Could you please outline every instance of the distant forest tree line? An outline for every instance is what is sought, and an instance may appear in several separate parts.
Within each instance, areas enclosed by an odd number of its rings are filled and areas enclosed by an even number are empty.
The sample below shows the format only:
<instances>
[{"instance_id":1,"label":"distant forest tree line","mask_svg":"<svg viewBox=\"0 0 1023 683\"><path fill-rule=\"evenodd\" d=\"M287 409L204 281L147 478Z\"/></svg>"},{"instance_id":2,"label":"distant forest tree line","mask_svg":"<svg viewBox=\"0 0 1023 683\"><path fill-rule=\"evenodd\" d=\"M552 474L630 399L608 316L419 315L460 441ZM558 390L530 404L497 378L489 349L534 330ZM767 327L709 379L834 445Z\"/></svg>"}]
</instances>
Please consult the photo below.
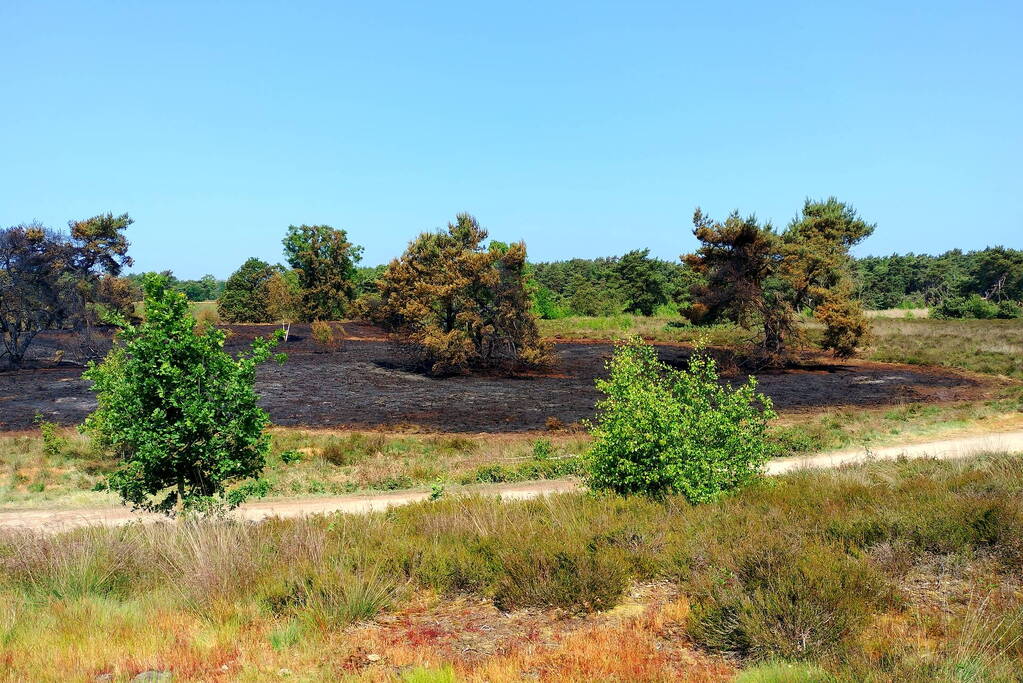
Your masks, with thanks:
<instances>
[{"instance_id":1,"label":"distant forest tree line","mask_svg":"<svg viewBox=\"0 0 1023 683\"><path fill-rule=\"evenodd\" d=\"M315 322L350 317L376 322L408 341L425 367L442 374L464 366L516 362L538 365L549 358L549 349L538 338L536 319L628 313L686 318L693 324L732 322L760 333L762 352L779 355L799 338L796 317L811 314L825 326L823 346L839 355L851 355L867 330L863 309L928 306L936 317L1010 318L1023 316L1023 251L998 246L971 252L951 251L936 257L915 254L853 259L849 251L874 231L851 207L833 198L806 202L800 215L782 230L734 212L720 223L697 210L692 221L699 248L673 262L652 257L648 249L636 249L619 257L528 263L524 244L492 241L474 217L462 213L444 230L422 233L401 256L385 266L361 266L362 248L350 241L346 232L326 225L289 226L282 240L283 264L250 258L224 282L210 275L182 281L165 271L166 287L192 301L215 301L223 322ZM138 315L139 275L121 276L120 269L131 264L123 231L133 222L127 215L104 214L84 221L71 221L68 234L33 224L0 229L0 357L17 366L35 335L46 329L86 331L117 316L128 318Z\"/></svg>"},{"instance_id":2,"label":"distant forest tree line","mask_svg":"<svg viewBox=\"0 0 1023 683\"><path fill-rule=\"evenodd\" d=\"M701 277L684 263L650 257L648 248L618 256L531 263L527 266L536 313L545 319L571 315L594 316L628 312L646 315L675 313L691 301L690 291ZM1023 250L998 246L975 251L952 250L937 256L911 253L853 258L856 294L867 310L938 307L949 298L987 297L994 301L1023 301ZM170 290L181 292L192 302L218 300L227 282L208 274L198 279L177 279L170 270L164 272ZM356 267L356 288L360 294L375 290L375 282L386 269L385 265ZM141 282L141 273L126 276L134 283ZM142 298L138 287L136 298Z\"/></svg>"}]
</instances>

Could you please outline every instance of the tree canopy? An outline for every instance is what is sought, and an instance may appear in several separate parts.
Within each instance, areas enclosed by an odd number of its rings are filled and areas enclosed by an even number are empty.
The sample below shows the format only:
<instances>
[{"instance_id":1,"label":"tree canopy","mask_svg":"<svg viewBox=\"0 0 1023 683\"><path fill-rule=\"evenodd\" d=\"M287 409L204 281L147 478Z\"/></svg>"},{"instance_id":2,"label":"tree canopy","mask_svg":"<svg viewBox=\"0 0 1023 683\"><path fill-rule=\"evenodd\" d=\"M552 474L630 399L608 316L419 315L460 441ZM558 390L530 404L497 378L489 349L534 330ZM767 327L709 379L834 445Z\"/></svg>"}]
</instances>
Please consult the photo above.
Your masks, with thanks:
<instances>
[{"instance_id":1,"label":"tree canopy","mask_svg":"<svg viewBox=\"0 0 1023 683\"><path fill-rule=\"evenodd\" d=\"M217 304L220 317L227 322L251 322L256 323L273 322L274 316L270 305L269 286L270 282L279 269L260 259L254 257L249 259L228 278Z\"/></svg>"},{"instance_id":2,"label":"tree canopy","mask_svg":"<svg viewBox=\"0 0 1023 683\"><path fill-rule=\"evenodd\" d=\"M297 275L301 287L304 316L307 320L336 320L344 317L348 304L356 297L358 280L356 265L361 259L362 247L354 245L348 240L346 231L325 225L291 225L283 241L286 260Z\"/></svg>"},{"instance_id":3,"label":"tree canopy","mask_svg":"<svg viewBox=\"0 0 1023 683\"><path fill-rule=\"evenodd\" d=\"M808 307L825 328L820 345L842 357L852 355L868 330L868 324L855 294L850 248L873 232L874 228L860 219L853 208L832 198L822 201L806 201L801 216L793 221L783 234L778 234L769 224L761 227L753 216L743 218L735 211L722 223L713 221L697 209L694 215L694 235L702 243L697 252L682 257L705 280L692 287L694 302L687 312L691 319L730 319L748 329L760 328L759 348L770 362L780 362L797 334L795 320L796 312Z\"/></svg>"},{"instance_id":4,"label":"tree canopy","mask_svg":"<svg viewBox=\"0 0 1023 683\"><path fill-rule=\"evenodd\" d=\"M392 261L378 282L383 322L403 340L417 351L421 361L433 374L445 374L471 367L488 366L508 362L535 365L547 362L549 348L541 341L525 282L526 247L524 243L482 245L488 235L475 218L463 212L445 231L422 234L410 244L402 256Z\"/></svg>"},{"instance_id":5,"label":"tree canopy","mask_svg":"<svg viewBox=\"0 0 1023 683\"><path fill-rule=\"evenodd\" d=\"M132 303L124 300L125 285L115 280L124 266L131 266L132 260L127 254L129 244L122 232L133 222L126 214L118 216L108 213L80 221L71 221L68 234L49 229L39 224L20 225L0 230L0 342L3 346L0 357L13 365L21 364L30 345L37 335L44 330L61 329L86 333L104 311L115 310L126 314Z\"/></svg>"},{"instance_id":6,"label":"tree canopy","mask_svg":"<svg viewBox=\"0 0 1023 683\"><path fill-rule=\"evenodd\" d=\"M84 429L119 458L118 468L108 478L109 487L138 508L166 512L187 508L205 510L212 506L240 503L244 490L227 491L232 484L259 475L269 448L268 417L258 406L254 385L256 365L269 359L276 339L256 339L250 353L233 358L223 350L226 333L213 327L197 330L184 295L168 289L165 277L150 273L143 280L146 319L138 326L122 320L116 343L102 364L92 364L83 376L92 382L100 406L86 420Z\"/></svg>"}]
</instances>

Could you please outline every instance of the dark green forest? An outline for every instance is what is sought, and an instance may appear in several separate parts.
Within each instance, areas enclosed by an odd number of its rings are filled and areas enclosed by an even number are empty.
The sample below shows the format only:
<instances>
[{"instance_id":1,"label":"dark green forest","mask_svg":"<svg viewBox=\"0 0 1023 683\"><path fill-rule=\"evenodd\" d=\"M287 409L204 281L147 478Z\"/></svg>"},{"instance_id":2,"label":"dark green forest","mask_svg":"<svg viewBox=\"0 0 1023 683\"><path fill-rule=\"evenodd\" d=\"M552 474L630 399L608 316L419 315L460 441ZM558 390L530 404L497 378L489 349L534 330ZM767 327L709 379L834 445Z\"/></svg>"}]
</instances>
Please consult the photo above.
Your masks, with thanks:
<instances>
[{"instance_id":1,"label":"dark green forest","mask_svg":"<svg viewBox=\"0 0 1023 683\"><path fill-rule=\"evenodd\" d=\"M968 252L955 250L939 255L914 254L864 257L854 260L854 277L859 297L866 309L882 309L903 307L937 307L956 304L960 300L967 302L973 297L985 297L993 303L1023 300L1023 251L999 246ZM532 267L537 313L544 317L559 317L569 315L602 315L626 312L649 314L658 311L675 312L689 303L691 286L699 282L699 276L682 263L649 258L649 250L635 250L623 256L535 263Z\"/></svg>"},{"instance_id":2,"label":"dark green forest","mask_svg":"<svg viewBox=\"0 0 1023 683\"><path fill-rule=\"evenodd\" d=\"M630 251L622 256L533 263L530 268L536 312L545 319L575 315L597 316L629 312L645 315L657 313L675 314L690 301L690 289L701 279L683 263L650 257L648 249ZM860 257L854 260L858 296L866 309L936 307L982 296L996 303L1003 301L1023 301L1023 250L996 246L977 251L951 250L940 255L914 254ZM184 293L191 302L218 299L226 282L209 275L194 280L178 279L168 272L171 288ZM374 282L385 266L367 267L358 267L358 288L360 292L372 291Z\"/></svg>"}]
</instances>

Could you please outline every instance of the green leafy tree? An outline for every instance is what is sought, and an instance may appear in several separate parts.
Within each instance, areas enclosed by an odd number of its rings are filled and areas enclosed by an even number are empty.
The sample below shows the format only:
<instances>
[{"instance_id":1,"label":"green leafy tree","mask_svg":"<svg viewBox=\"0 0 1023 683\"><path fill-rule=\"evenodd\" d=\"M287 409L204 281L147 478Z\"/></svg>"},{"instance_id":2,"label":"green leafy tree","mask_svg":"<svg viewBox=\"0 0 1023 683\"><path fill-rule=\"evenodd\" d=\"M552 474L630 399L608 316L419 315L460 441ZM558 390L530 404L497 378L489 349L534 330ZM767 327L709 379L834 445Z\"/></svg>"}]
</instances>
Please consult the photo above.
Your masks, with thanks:
<instances>
[{"instance_id":1,"label":"green leafy tree","mask_svg":"<svg viewBox=\"0 0 1023 683\"><path fill-rule=\"evenodd\" d=\"M597 422L592 431L589 484L592 488L626 494L681 494L694 503L715 499L721 493L742 486L757 476L772 451L765 437L767 422L775 416L769 398L757 393L755 378L750 377L746 384L734 389L720 382L714 359L697 351L686 370L677 370L659 361L654 348L637 339L618 347L608 365L610 376L605 380L597 380L597 387L605 396L597 405Z\"/></svg>"},{"instance_id":2,"label":"green leafy tree","mask_svg":"<svg viewBox=\"0 0 1023 683\"><path fill-rule=\"evenodd\" d=\"M250 258L236 271L228 279L217 303L219 315L225 322L243 322L260 323L271 322L275 319L270 305L269 284L279 269L257 258Z\"/></svg>"},{"instance_id":3,"label":"green leafy tree","mask_svg":"<svg viewBox=\"0 0 1023 683\"><path fill-rule=\"evenodd\" d=\"M349 303L356 297L359 279L356 265L361 259L363 249L348 240L346 231L333 228L326 225L291 225L283 242L287 263L296 271L302 290L304 315L307 320L337 320L344 317Z\"/></svg>"},{"instance_id":4,"label":"green leafy tree","mask_svg":"<svg viewBox=\"0 0 1023 683\"><path fill-rule=\"evenodd\" d=\"M101 364L92 363L84 375L98 396L98 409L86 419L83 429L116 455L120 464L108 478L108 487L138 508L169 513L237 505L252 487L229 487L261 474L269 448L268 415L258 407L254 385L256 366L269 359L278 337L255 340L250 352L235 359L223 350L225 333L212 327L198 332L184 295L167 289L166 279L152 273L143 279L145 320L137 326L122 320L116 344Z\"/></svg>"},{"instance_id":5,"label":"green leafy tree","mask_svg":"<svg viewBox=\"0 0 1023 683\"><path fill-rule=\"evenodd\" d=\"M267 290L268 311L273 320L281 324L284 335L284 342L288 341L291 324L300 318L302 311L302 293L296 272L282 269L273 273L266 286Z\"/></svg>"}]
</instances>

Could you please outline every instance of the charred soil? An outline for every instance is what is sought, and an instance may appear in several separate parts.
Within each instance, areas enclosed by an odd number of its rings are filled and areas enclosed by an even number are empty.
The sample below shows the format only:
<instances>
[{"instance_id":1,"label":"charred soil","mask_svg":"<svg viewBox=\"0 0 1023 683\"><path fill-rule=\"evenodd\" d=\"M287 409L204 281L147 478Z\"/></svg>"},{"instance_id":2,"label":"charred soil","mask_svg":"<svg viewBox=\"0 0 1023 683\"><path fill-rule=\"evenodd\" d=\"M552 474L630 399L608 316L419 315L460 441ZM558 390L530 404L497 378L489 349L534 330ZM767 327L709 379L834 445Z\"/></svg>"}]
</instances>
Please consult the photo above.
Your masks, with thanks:
<instances>
[{"instance_id":1,"label":"charred soil","mask_svg":"<svg viewBox=\"0 0 1023 683\"><path fill-rule=\"evenodd\" d=\"M289 341L279 347L289 356L285 365L268 364L260 368L257 385L264 406L275 424L289 426L413 429L455 432L497 432L543 430L551 417L569 426L592 416L597 394L593 380L605 373L604 365L614 349L610 343L565 342L555 344L556 364L547 371L506 376L494 371L436 379L408 368L401 353L377 327L347 323L335 326L340 345L336 351L327 351L314 342L308 325L292 325ZM808 356L800 364L781 370L757 372L760 388L783 411L802 411L835 406L872 406L918 402L940 402L981 398L994 388L995 381L947 369L858 361L835 362L826 357ZM29 368L0 372L0 431L31 428L36 413L61 424L78 424L96 405L79 366L52 363L69 341L59 333L40 337ZM227 346L230 351L241 351L257 336L270 334L275 328L270 325L232 325ZM693 351L687 346L662 344L657 347L663 361L680 366ZM744 373L732 366L726 375L730 381L743 381Z\"/></svg>"}]
</instances>

